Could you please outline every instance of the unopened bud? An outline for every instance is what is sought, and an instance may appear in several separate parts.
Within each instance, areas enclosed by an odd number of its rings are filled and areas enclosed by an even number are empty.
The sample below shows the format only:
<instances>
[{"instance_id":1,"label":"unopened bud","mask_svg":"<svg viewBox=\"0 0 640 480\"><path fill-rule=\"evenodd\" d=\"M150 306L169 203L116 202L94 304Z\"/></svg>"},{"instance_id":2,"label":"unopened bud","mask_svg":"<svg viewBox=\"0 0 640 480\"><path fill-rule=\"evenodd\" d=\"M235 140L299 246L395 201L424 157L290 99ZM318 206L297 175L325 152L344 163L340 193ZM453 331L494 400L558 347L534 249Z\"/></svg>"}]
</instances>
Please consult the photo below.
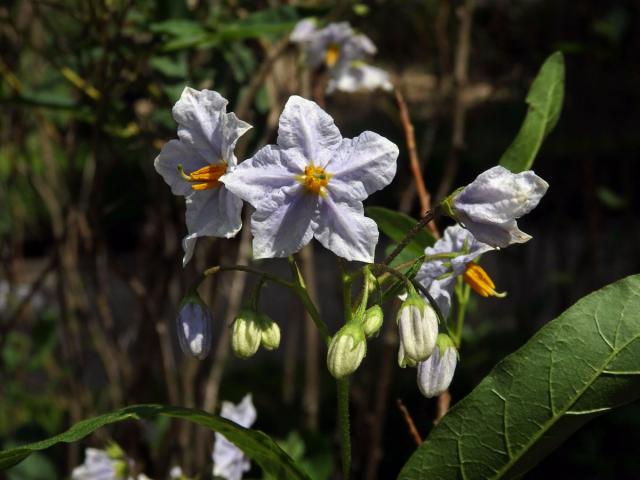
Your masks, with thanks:
<instances>
[{"instance_id":1,"label":"unopened bud","mask_svg":"<svg viewBox=\"0 0 640 480\"><path fill-rule=\"evenodd\" d=\"M436 312L431 305L424 301L420 296L414 292L409 294L407 298L401 306L397 316L397 322L399 330L400 340L406 359L416 362L420 362L426 360L432 352L435 346L438 333L438 321Z\"/></svg>"},{"instance_id":2,"label":"unopened bud","mask_svg":"<svg viewBox=\"0 0 640 480\"><path fill-rule=\"evenodd\" d=\"M331 341L329 346L327 360L327 365L330 372L335 378L342 378L354 372L359 366L366 354L366 344L365 333L360 325L353 323L349 323L341 328L334 336Z\"/></svg>"},{"instance_id":3,"label":"unopened bud","mask_svg":"<svg viewBox=\"0 0 640 480\"><path fill-rule=\"evenodd\" d=\"M211 345L211 335L213 318L209 309L196 293L185 298L180 308L176 322L178 338L181 349L183 353L192 355L198 359L202 359L206 357L210 351Z\"/></svg>"},{"instance_id":4,"label":"unopened bud","mask_svg":"<svg viewBox=\"0 0 640 480\"><path fill-rule=\"evenodd\" d=\"M236 317L233 324L232 341L232 349L237 356L243 358L248 358L254 355L260 346L262 333L260 329L256 311L246 309L240 311Z\"/></svg>"},{"instance_id":5,"label":"unopened bud","mask_svg":"<svg viewBox=\"0 0 640 480\"><path fill-rule=\"evenodd\" d=\"M417 363L417 362L412 359L407 357L405 354L404 349L402 344L401 342L399 347L398 354L398 363L401 368L412 367L416 367Z\"/></svg>"},{"instance_id":6,"label":"unopened bud","mask_svg":"<svg viewBox=\"0 0 640 480\"><path fill-rule=\"evenodd\" d=\"M436 397L447 390L452 381L457 363L458 357L457 351L451 338L445 334L438 335L437 344L431 356L425 361L418 364L417 375L417 381L419 389L424 396L428 398Z\"/></svg>"},{"instance_id":7,"label":"unopened bud","mask_svg":"<svg viewBox=\"0 0 640 480\"><path fill-rule=\"evenodd\" d=\"M379 305L374 305L365 311L362 326L367 339L377 335L383 323L384 317L382 309Z\"/></svg>"},{"instance_id":8,"label":"unopened bud","mask_svg":"<svg viewBox=\"0 0 640 480\"><path fill-rule=\"evenodd\" d=\"M272 350L279 347L281 337L281 333L278 324L265 314L261 314L259 317L260 321L261 335L261 342L263 347L268 350Z\"/></svg>"}]
</instances>

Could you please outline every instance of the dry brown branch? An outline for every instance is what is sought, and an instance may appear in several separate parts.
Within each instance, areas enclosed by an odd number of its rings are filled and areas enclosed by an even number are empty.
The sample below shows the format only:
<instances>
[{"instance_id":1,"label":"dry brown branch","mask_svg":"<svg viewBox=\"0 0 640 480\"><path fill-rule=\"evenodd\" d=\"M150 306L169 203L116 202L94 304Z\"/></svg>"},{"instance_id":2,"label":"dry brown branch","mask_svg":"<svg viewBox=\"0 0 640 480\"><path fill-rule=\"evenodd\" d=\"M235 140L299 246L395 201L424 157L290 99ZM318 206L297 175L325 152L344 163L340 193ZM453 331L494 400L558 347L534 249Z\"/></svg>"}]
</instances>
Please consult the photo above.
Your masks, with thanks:
<instances>
[{"instance_id":1,"label":"dry brown branch","mask_svg":"<svg viewBox=\"0 0 640 480\"><path fill-rule=\"evenodd\" d=\"M410 434L417 446L422 443L422 438L416 427L415 423L410 413L407 408L404 404L401 399L396 399L397 406L405 421Z\"/></svg>"}]
</instances>

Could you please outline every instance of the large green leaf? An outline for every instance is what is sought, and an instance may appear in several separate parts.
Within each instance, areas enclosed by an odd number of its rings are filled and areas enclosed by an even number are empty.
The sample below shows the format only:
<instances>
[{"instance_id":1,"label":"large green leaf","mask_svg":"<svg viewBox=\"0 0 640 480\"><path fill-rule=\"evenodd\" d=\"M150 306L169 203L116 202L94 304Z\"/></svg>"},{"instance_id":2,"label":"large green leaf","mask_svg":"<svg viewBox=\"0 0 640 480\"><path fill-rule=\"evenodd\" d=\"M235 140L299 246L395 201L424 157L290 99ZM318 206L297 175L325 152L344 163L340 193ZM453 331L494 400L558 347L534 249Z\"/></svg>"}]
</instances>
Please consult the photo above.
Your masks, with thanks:
<instances>
[{"instance_id":1,"label":"large green leaf","mask_svg":"<svg viewBox=\"0 0 640 480\"><path fill-rule=\"evenodd\" d=\"M545 138L553 130L559 119L563 105L565 70L562 52L556 52L547 58L533 82L526 98L529 109L520 130L513 142L501 157L499 164L515 173L530 169Z\"/></svg>"},{"instance_id":2,"label":"large green leaf","mask_svg":"<svg viewBox=\"0 0 640 480\"><path fill-rule=\"evenodd\" d=\"M65 432L52 438L13 449L0 452L0 471L5 470L17 464L34 452L40 450L48 448L60 442L71 443L79 440L90 434L99 428L114 423L134 419L138 420L158 416L171 417L189 421L211 429L222 434L244 452L249 457L261 466L265 473L275 478L305 480L310 479L275 442L263 432L247 429L216 415L212 415L200 410L158 405L138 405L127 407L117 411L82 421L78 423Z\"/></svg>"},{"instance_id":3,"label":"large green leaf","mask_svg":"<svg viewBox=\"0 0 640 480\"><path fill-rule=\"evenodd\" d=\"M382 232L396 242L400 242L414 225L418 222L409 216L383 207L367 207L366 214L375 221ZM413 258L423 255L425 247L432 246L436 240L426 228L421 230L407 246L403 251L410 253Z\"/></svg>"},{"instance_id":4,"label":"large green leaf","mask_svg":"<svg viewBox=\"0 0 640 480\"><path fill-rule=\"evenodd\" d=\"M587 421L615 407L640 398L640 274L619 281L583 298L556 319L544 327L522 348L499 363L477 388L451 410L412 456L401 472L399 478L405 480L428 478L480 478L484 479L515 478L521 476Z\"/></svg>"}]
</instances>

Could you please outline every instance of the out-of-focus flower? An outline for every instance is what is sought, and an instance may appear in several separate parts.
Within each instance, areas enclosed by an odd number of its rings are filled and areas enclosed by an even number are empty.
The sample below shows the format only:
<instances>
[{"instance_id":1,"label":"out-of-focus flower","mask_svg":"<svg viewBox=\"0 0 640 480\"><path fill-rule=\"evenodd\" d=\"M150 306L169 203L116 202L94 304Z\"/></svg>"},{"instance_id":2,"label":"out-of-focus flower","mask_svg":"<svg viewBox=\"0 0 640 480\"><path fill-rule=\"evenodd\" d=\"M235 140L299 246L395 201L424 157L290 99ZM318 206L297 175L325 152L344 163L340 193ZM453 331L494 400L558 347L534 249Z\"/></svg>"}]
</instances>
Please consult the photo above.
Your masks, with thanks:
<instances>
[{"instance_id":1,"label":"out-of-focus flower","mask_svg":"<svg viewBox=\"0 0 640 480\"><path fill-rule=\"evenodd\" d=\"M238 162L233 151L237 141L251 126L237 118L234 113L226 113L227 100L215 91L204 90L200 91L186 87L178 101L173 108L173 116L178 124L178 139L169 141L162 149L154 163L156 170L160 173L175 195L186 196L186 219L188 234L183 241L184 254L183 265L190 260L198 237L209 236L229 238L235 236L242 226L241 217L242 200L229 192L219 180L221 176L233 170Z\"/></svg>"},{"instance_id":2,"label":"out-of-focus flower","mask_svg":"<svg viewBox=\"0 0 640 480\"><path fill-rule=\"evenodd\" d=\"M513 243L525 243L532 237L518 229L516 220L536 207L550 185L532 171L526 171L515 174L501 166L495 166L479 175L473 182L452 194L444 203L445 211L471 232L479 241L498 248L503 248Z\"/></svg>"},{"instance_id":3,"label":"out-of-focus flower","mask_svg":"<svg viewBox=\"0 0 640 480\"><path fill-rule=\"evenodd\" d=\"M130 473L133 462L127 458L120 448L115 444L111 444L106 451L89 447L85 451L85 460L83 464L73 469L71 476L72 480L134 480Z\"/></svg>"},{"instance_id":4,"label":"out-of-focus flower","mask_svg":"<svg viewBox=\"0 0 640 480\"><path fill-rule=\"evenodd\" d=\"M185 354L189 354L197 358L202 359L206 357L210 351L213 319L210 310L198 296L195 294L186 298L181 305L176 322L178 338L181 349Z\"/></svg>"},{"instance_id":5,"label":"out-of-focus flower","mask_svg":"<svg viewBox=\"0 0 640 480\"><path fill-rule=\"evenodd\" d=\"M397 315L397 321L402 351L402 359L399 358L400 367L413 362L419 362L427 359L432 352L435 346L438 333L438 320L436 312L431 305L423 300L418 294L413 291L408 294L407 298L403 303L400 308Z\"/></svg>"},{"instance_id":6,"label":"out-of-focus flower","mask_svg":"<svg viewBox=\"0 0 640 480\"><path fill-rule=\"evenodd\" d=\"M366 355L366 343L365 334L361 326L355 323L348 323L341 328L332 338L328 349L327 361L327 365L330 372L335 378L342 378L355 372Z\"/></svg>"},{"instance_id":7,"label":"out-of-focus flower","mask_svg":"<svg viewBox=\"0 0 640 480\"><path fill-rule=\"evenodd\" d=\"M444 318L447 318L451 305L451 298L455 285L456 276L464 274L468 264L485 252L492 250L490 246L479 241L467 230L458 225L446 228L443 235L433 246L425 248L425 255L430 256L444 254L452 254L452 258L445 258L441 260L435 260L425 261L416 276L416 280L425 287L438 306Z\"/></svg>"},{"instance_id":8,"label":"out-of-focus flower","mask_svg":"<svg viewBox=\"0 0 640 480\"><path fill-rule=\"evenodd\" d=\"M370 338L377 335L383 323L384 317L383 311L380 305L376 304L366 310L364 314L364 318L362 324L363 330L367 338Z\"/></svg>"},{"instance_id":9,"label":"out-of-focus flower","mask_svg":"<svg viewBox=\"0 0 640 480\"><path fill-rule=\"evenodd\" d=\"M339 69L347 67L352 61L363 60L366 56L375 54L376 48L372 41L364 34L356 33L348 22L332 23L321 29L317 29L311 20L306 19L297 24L290 37L291 41L300 44L304 52L306 64L315 69L323 64L330 69Z\"/></svg>"},{"instance_id":10,"label":"out-of-focus flower","mask_svg":"<svg viewBox=\"0 0 640 480\"><path fill-rule=\"evenodd\" d=\"M419 389L424 396L428 398L436 397L447 390L453 378L458 359L457 351L451 338L445 334L439 334L436 346L431 356L425 361L419 363L417 370L417 381Z\"/></svg>"},{"instance_id":11,"label":"out-of-focus flower","mask_svg":"<svg viewBox=\"0 0 640 480\"><path fill-rule=\"evenodd\" d=\"M229 190L251 204L257 210L252 214L253 249L255 258L284 257L297 252L314 237L324 246L344 259L372 262L379 232L375 222L364 216L362 201L372 193L388 185L396 173L397 146L380 135L367 131L353 139L343 139L332 118L315 103L293 95L288 101L280 118L277 145L266 146L221 179Z\"/></svg>"},{"instance_id":12,"label":"out-of-focus flower","mask_svg":"<svg viewBox=\"0 0 640 480\"><path fill-rule=\"evenodd\" d=\"M244 473L251 469L250 461L244 453L232 443L227 440L223 434L215 433L215 441L212 454L213 464L213 477L221 477L227 480L241 480ZM252 402L251 394L247 394L240 403L236 405L227 401L222 402L222 406L220 415L225 418L232 421L245 428L250 428L256 420L257 414L256 410Z\"/></svg>"},{"instance_id":13,"label":"out-of-focus flower","mask_svg":"<svg viewBox=\"0 0 640 480\"><path fill-rule=\"evenodd\" d=\"M239 312L234 321L233 326L231 341L233 351L239 358L248 358L252 356L256 353L260 346L262 334L257 313L250 309L244 309Z\"/></svg>"},{"instance_id":14,"label":"out-of-focus flower","mask_svg":"<svg viewBox=\"0 0 640 480\"><path fill-rule=\"evenodd\" d=\"M327 87L327 93L331 93L336 90L348 93L379 90L390 91L394 89L390 79L389 73L380 68L372 66L361 61L355 61L344 68L335 70L332 74Z\"/></svg>"}]
</instances>

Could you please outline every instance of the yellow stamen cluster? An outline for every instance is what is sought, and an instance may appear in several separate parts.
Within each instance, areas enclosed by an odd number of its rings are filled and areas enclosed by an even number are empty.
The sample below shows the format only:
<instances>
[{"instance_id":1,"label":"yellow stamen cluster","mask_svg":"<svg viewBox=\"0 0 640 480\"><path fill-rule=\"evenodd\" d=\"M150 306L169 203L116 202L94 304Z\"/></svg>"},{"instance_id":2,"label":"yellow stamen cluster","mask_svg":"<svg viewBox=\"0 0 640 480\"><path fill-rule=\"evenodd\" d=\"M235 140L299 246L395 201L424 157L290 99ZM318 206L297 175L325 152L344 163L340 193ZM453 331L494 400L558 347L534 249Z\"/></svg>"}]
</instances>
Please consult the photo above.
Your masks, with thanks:
<instances>
[{"instance_id":1,"label":"yellow stamen cluster","mask_svg":"<svg viewBox=\"0 0 640 480\"><path fill-rule=\"evenodd\" d=\"M298 177L298 180L304 185L308 192L321 195L325 195L325 188L328 184L332 175L328 173L323 168L311 165L305 167L304 174Z\"/></svg>"},{"instance_id":2,"label":"yellow stamen cluster","mask_svg":"<svg viewBox=\"0 0 640 480\"><path fill-rule=\"evenodd\" d=\"M192 183L191 188L194 190L198 191L216 188L221 185L219 178L226 173L227 167L227 163L221 163L217 164L211 164L201 168L187 175L181 170L184 179Z\"/></svg>"},{"instance_id":3,"label":"yellow stamen cluster","mask_svg":"<svg viewBox=\"0 0 640 480\"><path fill-rule=\"evenodd\" d=\"M327 48L325 55L325 61L326 65L330 68L334 67L338 60L340 55L340 47L336 44L330 44Z\"/></svg>"},{"instance_id":4,"label":"yellow stamen cluster","mask_svg":"<svg viewBox=\"0 0 640 480\"><path fill-rule=\"evenodd\" d=\"M500 293L495 291L495 284L484 269L475 263L472 262L467 264L463 277L464 280L475 292L484 297L494 296L498 297L502 297L506 296L506 293Z\"/></svg>"}]
</instances>

